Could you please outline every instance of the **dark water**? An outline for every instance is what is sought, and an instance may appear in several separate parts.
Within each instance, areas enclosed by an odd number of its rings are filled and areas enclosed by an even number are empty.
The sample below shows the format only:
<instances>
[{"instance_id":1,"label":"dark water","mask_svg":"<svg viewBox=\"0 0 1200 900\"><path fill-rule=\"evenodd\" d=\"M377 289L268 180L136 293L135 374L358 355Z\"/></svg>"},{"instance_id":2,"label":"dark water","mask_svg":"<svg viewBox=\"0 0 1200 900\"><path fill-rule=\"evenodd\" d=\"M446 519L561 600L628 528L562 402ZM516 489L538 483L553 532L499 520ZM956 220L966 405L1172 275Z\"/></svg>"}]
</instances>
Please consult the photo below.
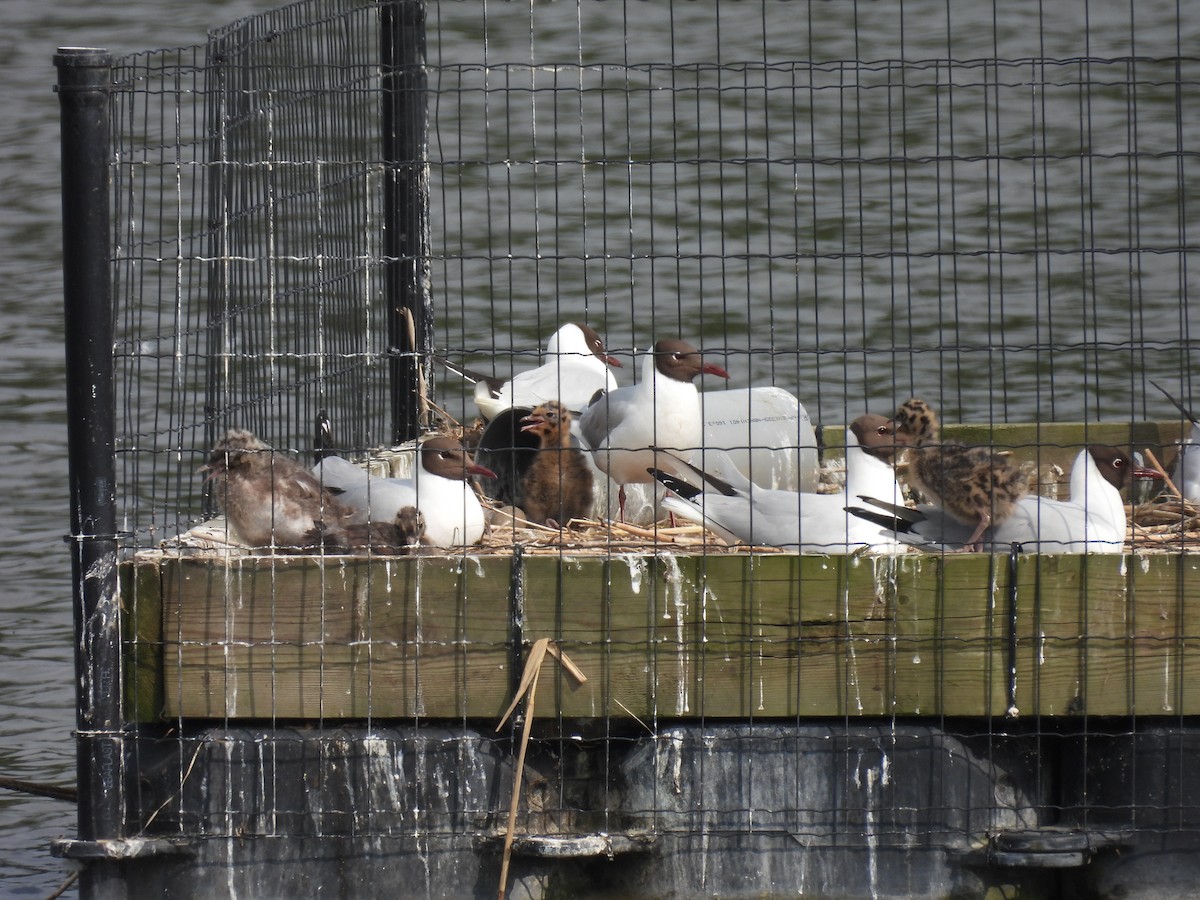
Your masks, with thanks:
<instances>
[{"instance_id":1,"label":"dark water","mask_svg":"<svg viewBox=\"0 0 1200 900\"><path fill-rule=\"evenodd\" d=\"M4 0L0 47L0 195L4 214L0 216L0 316L0 419L4 424L3 494L11 501L0 531L0 775L31 781L74 784L73 663L68 554L61 538L68 530L63 373L59 172L59 115L52 58L58 46L102 46L117 54L202 42L206 27L246 16L264 5L247 2L128 2L111 6L78 0ZM49 855L50 840L75 833L74 806L0 790L0 896L46 897L67 878L67 866Z\"/></svg>"},{"instance_id":2,"label":"dark water","mask_svg":"<svg viewBox=\"0 0 1200 900\"><path fill-rule=\"evenodd\" d=\"M0 775L36 781L70 783L74 778L71 627L67 554L61 538L67 527L58 178L58 112L51 56L59 46L101 46L118 54L201 42L205 31L267 6L248 2L133 0L111 5L75 0L4 0L0 48L0 178L4 213L0 218L0 302L3 306L0 391L8 463L1 476L11 512L1 523L3 592L0 605ZM755 4L677 3L669 15L653 4L536 4L537 28L531 37L528 4L489 4L487 56L491 62L529 61L531 52L587 34L587 52L566 62L713 62L793 54L796 58L889 60L1171 55L1200 47L1200 13L1186 10L1179 30L1175 0L1140 0L1136 4L1006 3L999 18L990 4L922 2L772 4L788 11L780 25L765 26ZM840 260L816 275L763 275L739 264L700 263L659 283L662 272L628 272L665 297L719 292L736 297L737 316L718 325L696 323L706 342L748 346L755 326L769 320L771 335L801 342L807 316L826 316L829 343L853 339L886 347L939 335L941 305L900 300L901 319L866 314L867 302L836 321L795 299L815 284L840 284L845 274ZM1101 314L1063 300L1051 310L1042 306L1047 293L1020 288L1020 278L1079 280L1077 253L1053 273L1022 273L1014 260L1005 297L1005 340L1014 344L1077 344L1200 331L1179 302L1181 281L1200 279L1195 263L1168 256L1140 259L1136 309L1130 307L1129 269L1092 259L1097 296L1127 298ZM68 870L47 854L50 840L74 832L74 809L67 804L0 792L0 895L44 897L64 880ZM742 185L741 212L721 221L719 246L701 241L713 210L676 205L646 208L645 232L628 237L652 243L666 233L682 253L719 254L772 224L767 200L795 191L795 172L782 171L780 184ZM923 255L898 268L887 258L867 262L854 273L863 297L886 297L898 281L911 286L912 298L936 297L941 274L936 248L922 243L943 228L916 202L905 207L899 245ZM1136 182L1139 208L1177 207L1175 162L1145 168L1133 182L1119 161L1096 159L1090 210L1097 245L1128 246L1129 222L1105 218L1104 206ZM1085 399L1105 373L1118 381L1136 359L1079 354L1076 383L1065 382L1058 397L1017 397L1006 411L1011 418L1078 418L1097 406ZM967 216L973 207L1007 203L1010 246L1020 247L1026 202L1035 191L1029 166L985 168L982 180L1002 178L1006 195L960 197L965 219L985 229L992 218ZM445 37L433 54L439 62L481 59L483 4L445 4L432 18ZM612 344L644 344L651 310L629 291L605 310ZM982 347L996 340L987 293L962 300L956 330L939 339ZM839 376L859 399L892 397L894 376L842 361ZM906 113L904 141L936 149L936 113L917 104ZM469 219L446 225L446 243L491 256L498 247L471 243L496 232ZM844 394L826 401L800 384L811 372L797 371L780 384L801 394L813 412L842 420ZM1175 140L1174 108L1139 110L1143 141ZM815 155L857 153L865 157L892 152L866 135L858 148L816 132L810 149ZM1179 222L1147 215L1136 223L1139 242L1168 245L1179 242ZM503 308L508 333L545 334L535 303ZM956 112L958 153L992 120L965 107ZM987 409L991 389L984 379L960 379L960 408ZM1005 377L1018 387L1036 378L1042 356L1026 353L1006 364ZM744 152L773 152L769 120L745 123ZM836 254L845 239L840 223L816 221L814 248ZM857 215L865 232L891 233L898 221L893 208ZM1119 97L1106 107L1099 93L1091 142L1112 139L1103 115L1121 113ZM1196 98L1189 98L1180 138L1193 150L1200 144ZM496 329L490 306L477 332L457 331L462 346L484 345ZM676 141L693 128L696 147L712 138L702 121L689 122L681 106ZM1051 111L1044 131L1068 149L1082 141L1078 134L1056 134ZM839 187L816 184L815 195L843 204ZM515 228L536 227L537 215L511 211ZM1035 117L991 124L1020 134ZM701 39L666 41L664 24ZM645 123L646 146L626 148L629 153L649 152L655 128ZM680 172L680 178L720 177L716 170ZM1148 410L1125 400L1115 408L1141 416ZM970 260L956 276L959 286L971 284ZM741 384L772 377L771 369L759 369ZM1048 343L1043 332L1055 315L1059 330ZM1078 177L1048 165L1042 177ZM980 261L977 284L995 283ZM1079 208L1063 214L1078 234ZM710 25L720 9L720 44ZM859 102L888 102L886 90ZM1190 193L1200 180L1189 160Z\"/></svg>"},{"instance_id":3,"label":"dark water","mask_svg":"<svg viewBox=\"0 0 1200 900\"><path fill-rule=\"evenodd\" d=\"M538 5L532 32L526 14L480 49L478 23L445 15L444 32L461 37L466 58L496 66L444 80L439 110L447 122L487 122L495 137L484 142L478 128L445 129L438 137L452 158L547 162L446 174L451 199L489 178L492 228L471 215L435 222L434 241L484 262L444 272L444 296L467 309L464 326L451 317L443 342L471 347L530 346L550 328L527 313L539 307L559 321L583 313L602 324L610 347L640 347L672 327L725 351L734 386L769 382L797 393L818 421L843 421L866 409L886 411L909 394L934 395L948 418L1075 421L1145 416L1147 353L1132 345L1160 337L1174 339L1196 327L1180 302L1181 284L1197 277L1196 264L1177 249L1200 221L1188 211L1200 168L1175 151L1200 139L1200 122L1186 102L1177 118L1173 63L1160 61L1200 37L1197 14L1166 1L1134 4L928 3ZM534 90L523 111L476 89L489 82ZM1151 362L1176 383L1188 364L1179 352L1162 351ZM618 19L630 35L604 37ZM533 54L539 66L505 69ZM1121 61L1079 65L1082 55ZM590 67L604 59L631 67ZM514 254L508 267L487 263ZM570 49L585 34L585 53Z\"/></svg>"}]
</instances>

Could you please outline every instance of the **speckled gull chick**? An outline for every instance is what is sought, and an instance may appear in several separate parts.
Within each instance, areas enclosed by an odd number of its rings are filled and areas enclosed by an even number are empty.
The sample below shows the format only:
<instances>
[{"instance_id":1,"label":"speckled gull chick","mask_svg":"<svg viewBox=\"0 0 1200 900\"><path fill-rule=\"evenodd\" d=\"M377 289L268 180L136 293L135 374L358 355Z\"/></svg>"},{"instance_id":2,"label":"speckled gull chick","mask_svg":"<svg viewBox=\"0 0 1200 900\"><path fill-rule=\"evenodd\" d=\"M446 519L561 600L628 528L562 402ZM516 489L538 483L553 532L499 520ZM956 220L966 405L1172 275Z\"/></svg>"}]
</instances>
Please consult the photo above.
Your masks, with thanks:
<instances>
[{"instance_id":1,"label":"speckled gull chick","mask_svg":"<svg viewBox=\"0 0 1200 900\"><path fill-rule=\"evenodd\" d=\"M1136 465L1122 450L1094 444L1079 452L1071 469L1069 500L1062 501L1033 495L1021 497L1005 521L982 532L981 547L988 552L1007 552L1016 543L1022 552L1055 553L1120 553L1124 550L1128 520L1120 491L1131 478L1161 479L1159 472ZM874 510L865 509L861 503L851 511L885 527L894 527L900 540L932 550L958 550L972 539L973 530L934 505L919 505L915 510L864 498L860 498Z\"/></svg>"},{"instance_id":2,"label":"speckled gull chick","mask_svg":"<svg viewBox=\"0 0 1200 900\"><path fill-rule=\"evenodd\" d=\"M521 430L539 437L540 445L521 482L521 506L530 522L562 527L573 519L585 518L590 514L593 503L593 482L592 469L583 450L572 444L570 431L573 418L564 405L554 400L540 405L521 421Z\"/></svg>"},{"instance_id":3,"label":"speckled gull chick","mask_svg":"<svg viewBox=\"0 0 1200 900\"><path fill-rule=\"evenodd\" d=\"M938 418L926 401L914 398L902 403L893 419L897 438L910 446L905 455L908 462L906 480L929 502L943 509L950 517L973 528L963 550L977 550L982 533L993 524L999 525L1012 513L1018 500L1028 492L1027 475L988 449L941 442Z\"/></svg>"},{"instance_id":4,"label":"speckled gull chick","mask_svg":"<svg viewBox=\"0 0 1200 900\"><path fill-rule=\"evenodd\" d=\"M423 515L413 506L401 508L393 522L376 522L340 524L324 530L314 538L323 541L326 550L355 553L363 551L378 554L394 555L407 552L419 546L422 542L425 527Z\"/></svg>"}]
</instances>

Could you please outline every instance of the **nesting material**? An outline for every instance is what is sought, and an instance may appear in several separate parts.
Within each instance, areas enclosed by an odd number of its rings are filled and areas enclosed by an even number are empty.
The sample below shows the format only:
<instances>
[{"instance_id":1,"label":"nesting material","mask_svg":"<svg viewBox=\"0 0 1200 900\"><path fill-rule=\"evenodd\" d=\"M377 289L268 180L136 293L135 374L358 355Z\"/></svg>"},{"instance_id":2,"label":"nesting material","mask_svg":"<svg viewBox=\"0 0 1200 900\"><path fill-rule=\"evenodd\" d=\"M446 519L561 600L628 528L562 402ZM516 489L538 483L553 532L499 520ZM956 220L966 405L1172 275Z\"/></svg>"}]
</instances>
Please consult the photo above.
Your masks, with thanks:
<instances>
[{"instance_id":1,"label":"nesting material","mask_svg":"<svg viewBox=\"0 0 1200 900\"><path fill-rule=\"evenodd\" d=\"M1156 549L1189 552L1200 552L1200 504L1163 493L1146 503L1129 508L1130 526L1126 544L1135 550Z\"/></svg>"},{"instance_id":2,"label":"nesting material","mask_svg":"<svg viewBox=\"0 0 1200 900\"><path fill-rule=\"evenodd\" d=\"M592 519L574 519L563 529L541 526L507 514L493 522L477 546L449 550L425 547L415 550L411 555L507 555L519 544L524 552L540 555L601 556L666 550L689 555L734 554L780 554L788 552L774 546L731 545L697 525L672 526L665 519L652 528ZM1128 552L1200 552L1200 506L1171 497L1159 497L1145 504L1126 508L1130 520L1125 547ZM238 541L225 527L223 519L213 519L163 543L161 548L189 554L252 555L257 552Z\"/></svg>"},{"instance_id":3,"label":"nesting material","mask_svg":"<svg viewBox=\"0 0 1200 900\"><path fill-rule=\"evenodd\" d=\"M721 554L732 555L788 553L776 547L732 545L697 525L672 526L666 519L650 525L636 525L590 518L573 519L561 528L529 523L518 510L484 499L489 525L480 543L463 548L440 549L422 546L414 555L445 556L471 555L504 556L519 544L524 552L539 555L563 555L597 557L664 550L689 555ZM1126 552L1200 553L1200 504L1179 498L1167 490L1146 502L1127 506ZM246 546L230 531L224 519L218 516L160 544L164 551L193 555L253 555L259 552ZM1070 472L1050 463L1039 467L1028 461L1020 464L1038 494L1050 497L1065 495ZM413 448L378 451L365 463L375 475L403 477L412 472ZM845 480L845 460L840 456L828 456L819 468L820 493L839 492ZM366 550L349 555L366 556ZM340 555L326 550L326 556Z\"/></svg>"}]
</instances>

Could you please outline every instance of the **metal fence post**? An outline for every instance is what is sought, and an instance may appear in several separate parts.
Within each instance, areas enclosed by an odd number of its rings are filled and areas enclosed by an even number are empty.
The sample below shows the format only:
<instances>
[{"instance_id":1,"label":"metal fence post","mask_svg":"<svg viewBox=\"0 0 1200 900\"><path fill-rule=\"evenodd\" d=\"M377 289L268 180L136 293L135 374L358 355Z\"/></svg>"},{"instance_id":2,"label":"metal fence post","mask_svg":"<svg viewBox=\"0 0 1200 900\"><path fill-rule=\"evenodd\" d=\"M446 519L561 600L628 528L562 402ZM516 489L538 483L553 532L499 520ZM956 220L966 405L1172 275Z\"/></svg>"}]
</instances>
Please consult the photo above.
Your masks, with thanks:
<instances>
[{"instance_id":1,"label":"metal fence post","mask_svg":"<svg viewBox=\"0 0 1200 900\"><path fill-rule=\"evenodd\" d=\"M429 200L427 148L428 136L425 7L421 0L402 0L381 6L382 111L382 152L386 168L384 180L384 232L383 237L385 301L388 307L391 400L393 441L397 443L417 437L422 427L421 385L430 386L433 319L429 256Z\"/></svg>"},{"instance_id":2,"label":"metal fence post","mask_svg":"<svg viewBox=\"0 0 1200 900\"><path fill-rule=\"evenodd\" d=\"M98 844L124 837L123 747L121 726L120 623L118 602L114 434L115 428L110 192L110 110L111 56L104 50L65 47L55 55L61 116L64 288L72 571L76 647L78 824L80 842ZM81 895L86 898L125 897L120 865L98 852L81 876Z\"/></svg>"}]
</instances>

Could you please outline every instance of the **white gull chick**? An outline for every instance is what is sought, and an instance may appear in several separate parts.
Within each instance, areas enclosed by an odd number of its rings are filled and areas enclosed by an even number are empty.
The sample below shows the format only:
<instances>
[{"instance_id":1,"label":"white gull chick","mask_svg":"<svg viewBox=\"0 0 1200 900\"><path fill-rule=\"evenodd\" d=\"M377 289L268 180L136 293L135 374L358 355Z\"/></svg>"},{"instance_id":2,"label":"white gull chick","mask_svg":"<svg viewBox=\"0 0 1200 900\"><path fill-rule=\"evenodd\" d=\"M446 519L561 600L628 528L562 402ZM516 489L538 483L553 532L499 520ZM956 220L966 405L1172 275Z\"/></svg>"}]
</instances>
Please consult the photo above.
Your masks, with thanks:
<instances>
[{"instance_id":1,"label":"white gull chick","mask_svg":"<svg viewBox=\"0 0 1200 900\"><path fill-rule=\"evenodd\" d=\"M415 506L424 520L424 542L439 547L453 547L476 543L483 535L485 523L483 510L469 480L470 475L496 476L490 470L474 464L469 453L453 438L440 436L426 439L418 449L412 479L374 477L364 469L340 457L332 456L322 459L313 469L327 490L336 495L339 502L353 508L352 523L392 523L402 508Z\"/></svg>"},{"instance_id":2,"label":"white gull chick","mask_svg":"<svg viewBox=\"0 0 1200 900\"><path fill-rule=\"evenodd\" d=\"M644 360L642 381L635 385L616 389L600 396L584 410L579 420L580 434L597 467L619 485L619 516L624 519L625 485L653 481L647 471L655 465L655 449L668 450L687 459L701 446L703 433L700 398L693 380L703 373L728 379L729 375L724 369L704 361L699 350L683 340L665 339L657 342Z\"/></svg>"},{"instance_id":3,"label":"white gull chick","mask_svg":"<svg viewBox=\"0 0 1200 900\"><path fill-rule=\"evenodd\" d=\"M1150 382L1167 397L1179 410L1184 417L1193 424L1189 437L1181 442L1174 470L1174 479L1177 487L1185 499L1194 502L1200 502L1200 419L1159 385L1152 381Z\"/></svg>"},{"instance_id":4,"label":"white gull chick","mask_svg":"<svg viewBox=\"0 0 1200 900\"><path fill-rule=\"evenodd\" d=\"M443 364L475 384L474 397L481 414L489 421L505 410L514 407L534 408L555 399L574 411L582 410L597 392L617 389L617 382L608 367L621 367L621 363L606 351L603 341L595 330L581 322L561 326L546 342L546 361L538 367L517 373L509 381L477 373L442 360Z\"/></svg>"},{"instance_id":5,"label":"white gull chick","mask_svg":"<svg viewBox=\"0 0 1200 900\"><path fill-rule=\"evenodd\" d=\"M1127 518L1120 490L1131 477L1161 479L1159 472L1136 465L1123 451L1108 446L1092 445L1079 453L1072 467L1069 500L1062 501L1028 494L1018 500L1011 515L1000 524L989 528L982 534L982 549L986 552L1008 552L1015 542L1022 552L1057 553L1121 553L1125 546ZM884 514L867 513L864 517L876 523L895 528L901 541L934 550L958 550L967 545L972 535L972 527L955 520L938 507L923 505L913 509L892 506L862 497L865 501L888 511ZM864 515L862 508L853 508L855 515Z\"/></svg>"},{"instance_id":6,"label":"white gull chick","mask_svg":"<svg viewBox=\"0 0 1200 900\"><path fill-rule=\"evenodd\" d=\"M836 494L801 493L759 487L741 475L726 454L706 452L705 461L715 461L721 478L686 464L686 470L672 464L673 473L655 469L652 475L672 491L663 502L664 508L685 519L702 525L731 543L744 542L752 545L780 547L806 553L843 554L868 549L887 551L899 544L891 530L847 513L848 492L869 486L889 496L900 496L892 464L896 450L890 421L882 416L861 416L846 431L846 489ZM698 486L687 471L703 480ZM669 464L677 462L663 456L659 460Z\"/></svg>"}]
</instances>

